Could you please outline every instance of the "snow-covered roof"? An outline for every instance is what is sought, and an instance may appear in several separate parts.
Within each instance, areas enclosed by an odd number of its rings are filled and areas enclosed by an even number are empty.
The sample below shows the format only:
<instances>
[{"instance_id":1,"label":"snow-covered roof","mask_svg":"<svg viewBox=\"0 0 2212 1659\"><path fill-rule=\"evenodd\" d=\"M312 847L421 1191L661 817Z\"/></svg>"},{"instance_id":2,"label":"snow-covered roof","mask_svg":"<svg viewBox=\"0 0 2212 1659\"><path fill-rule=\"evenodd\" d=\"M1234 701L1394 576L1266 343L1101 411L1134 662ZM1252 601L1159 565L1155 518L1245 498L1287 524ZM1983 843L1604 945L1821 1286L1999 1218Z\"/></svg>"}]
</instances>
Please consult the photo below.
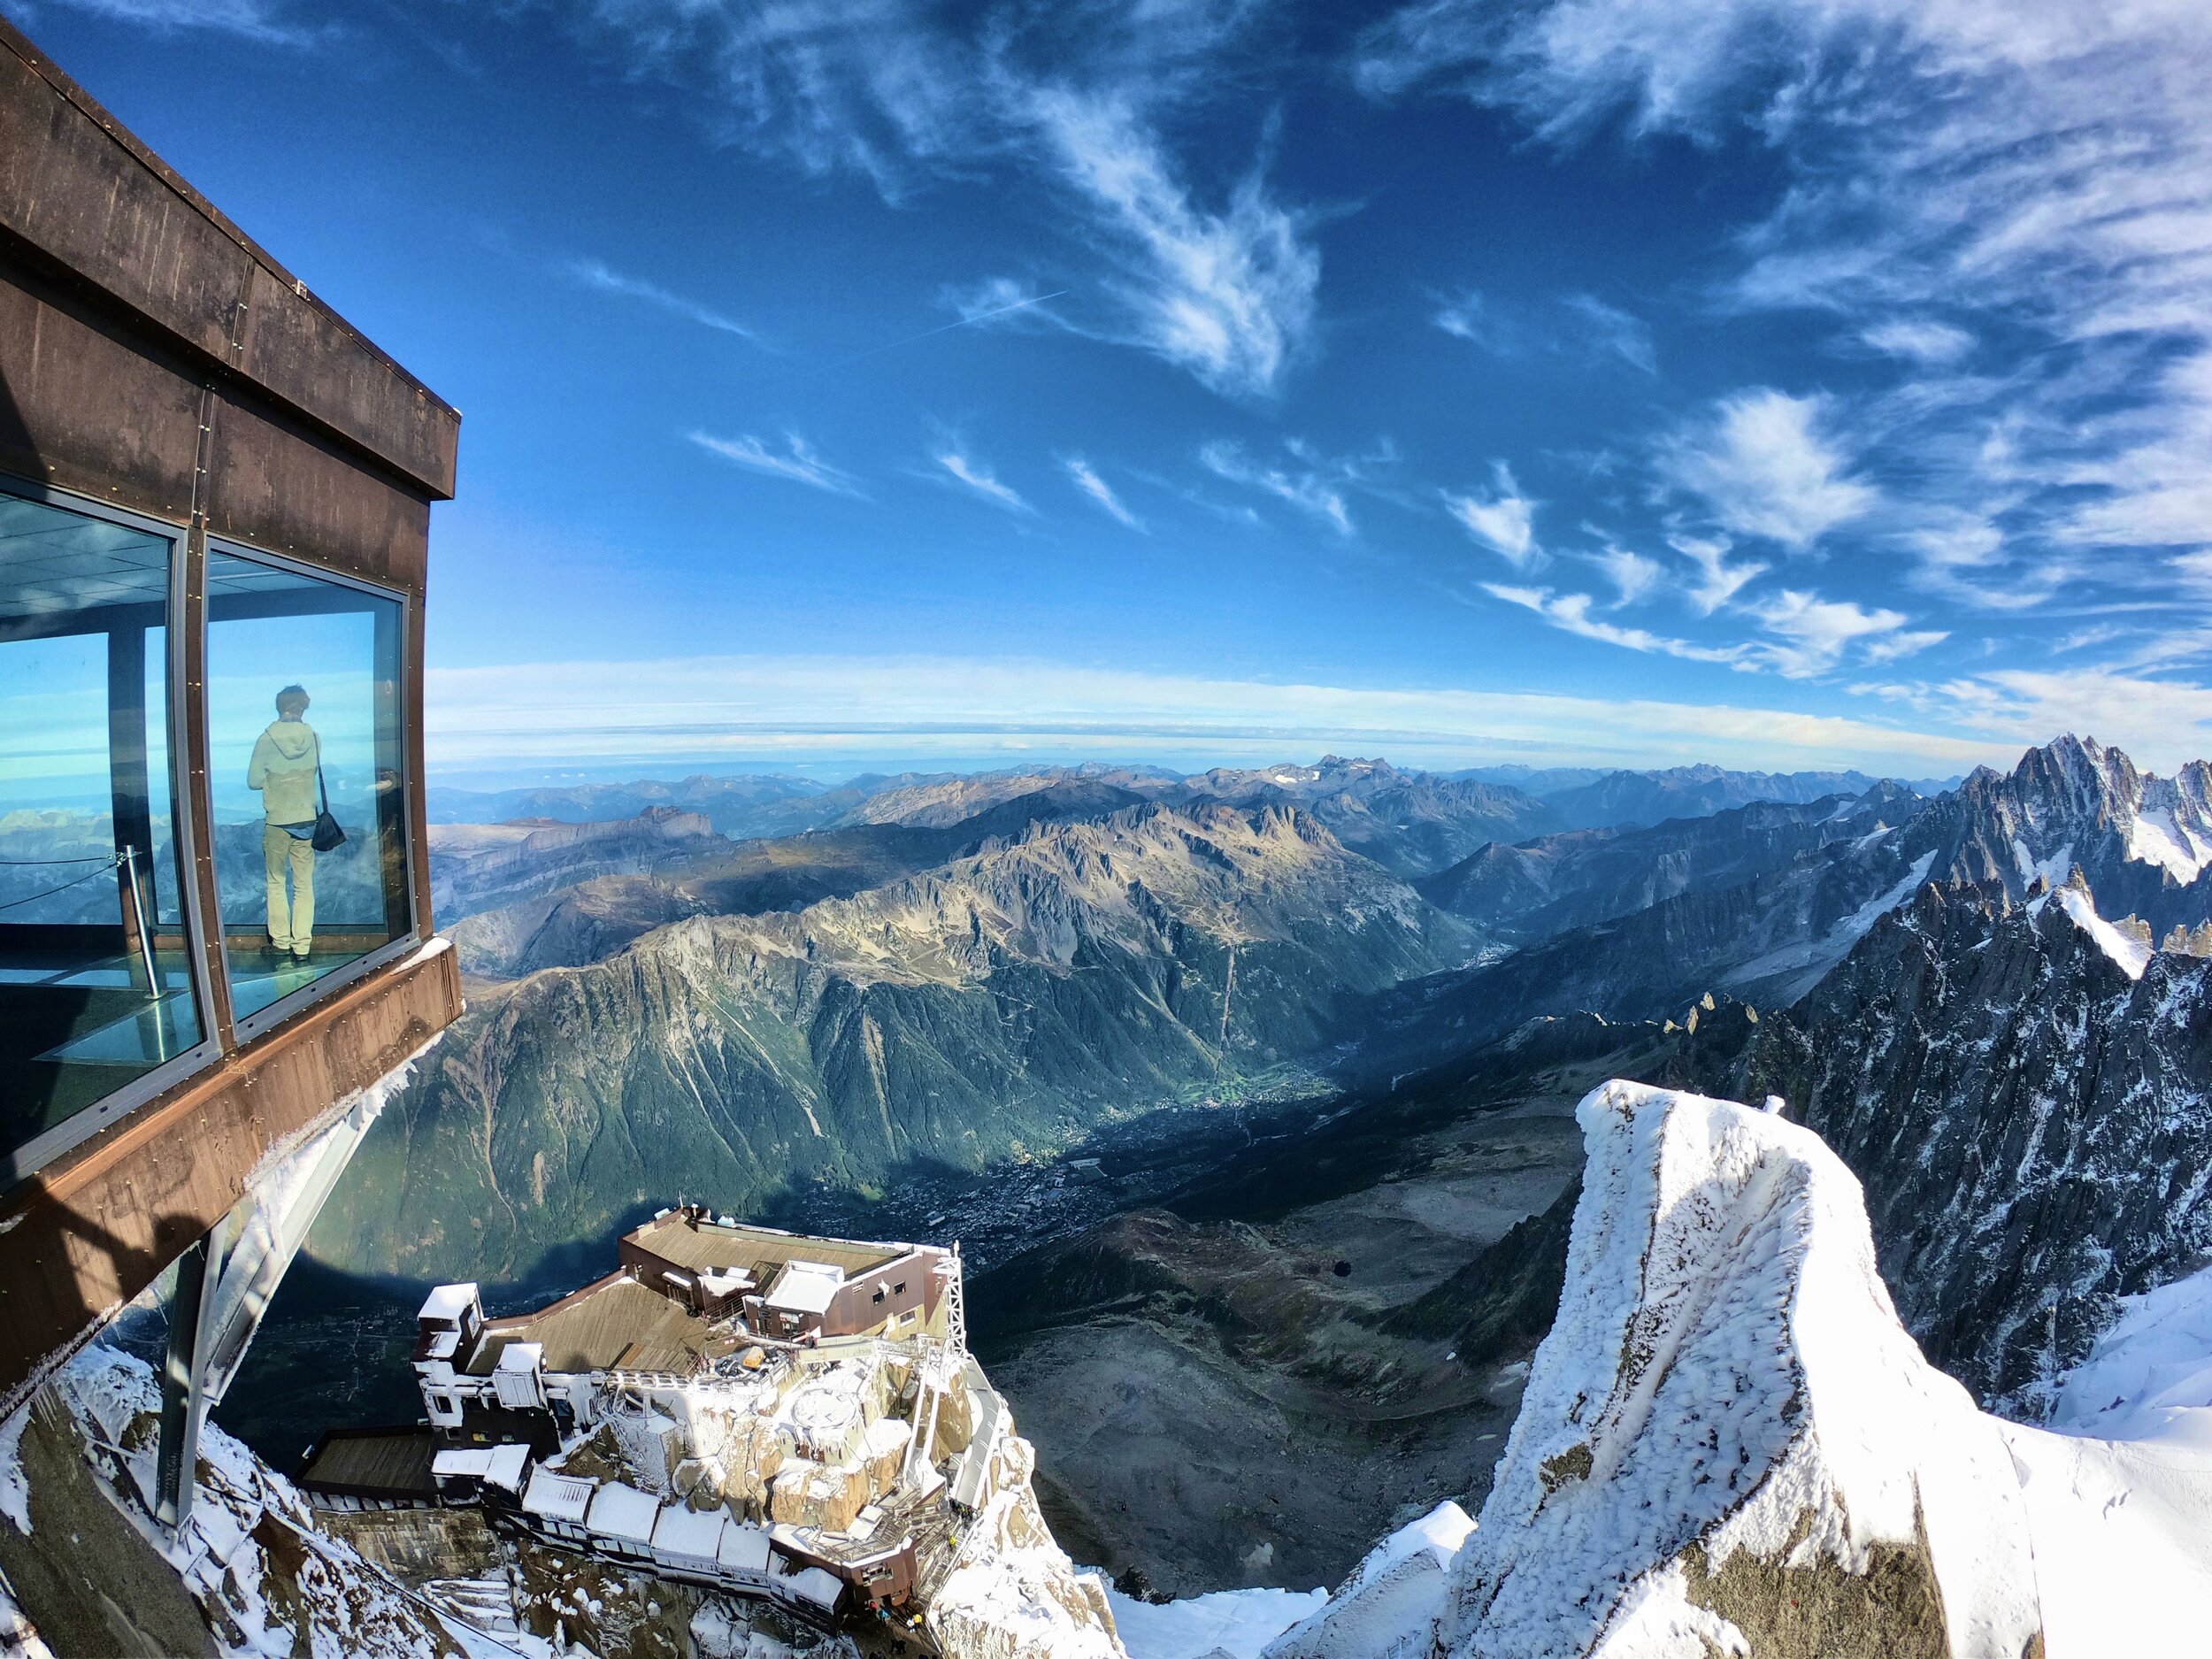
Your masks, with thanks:
<instances>
[{"instance_id":1,"label":"snow-covered roof","mask_svg":"<svg viewBox=\"0 0 2212 1659\"><path fill-rule=\"evenodd\" d=\"M751 1525L729 1521L720 1536L717 1558L725 1568L754 1572L764 1572L768 1565L770 1535L766 1530Z\"/></svg>"},{"instance_id":2,"label":"snow-covered roof","mask_svg":"<svg viewBox=\"0 0 2212 1659\"><path fill-rule=\"evenodd\" d=\"M810 1566L781 1581L788 1591L826 1609L833 1607L844 1587L842 1580L823 1568Z\"/></svg>"},{"instance_id":3,"label":"snow-covered roof","mask_svg":"<svg viewBox=\"0 0 2212 1659\"><path fill-rule=\"evenodd\" d=\"M478 1286L473 1281L440 1286L432 1290L423 1304L419 1315L419 1319L457 1322L478 1303Z\"/></svg>"},{"instance_id":4,"label":"snow-covered roof","mask_svg":"<svg viewBox=\"0 0 2212 1659\"><path fill-rule=\"evenodd\" d=\"M558 1474L541 1467L533 1473L521 1500L524 1510L555 1519L580 1523L584 1521L595 1489L594 1481Z\"/></svg>"},{"instance_id":5,"label":"snow-covered roof","mask_svg":"<svg viewBox=\"0 0 2212 1659\"><path fill-rule=\"evenodd\" d=\"M456 1331L448 1330L435 1333L432 1337L426 1349L426 1356L433 1359L449 1359L457 1350L459 1343L459 1333Z\"/></svg>"},{"instance_id":6,"label":"snow-covered roof","mask_svg":"<svg viewBox=\"0 0 2212 1659\"><path fill-rule=\"evenodd\" d=\"M433 1477L474 1478L516 1492L522 1488L524 1472L530 1461L530 1447L522 1443L508 1443L496 1446L449 1448L434 1453L432 1463Z\"/></svg>"},{"instance_id":7,"label":"snow-covered roof","mask_svg":"<svg viewBox=\"0 0 2212 1659\"><path fill-rule=\"evenodd\" d=\"M833 1265L796 1259L788 1262L764 1300L767 1306L779 1310L814 1314L825 1313L845 1279L843 1269Z\"/></svg>"},{"instance_id":8,"label":"snow-covered roof","mask_svg":"<svg viewBox=\"0 0 2212 1659\"><path fill-rule=\"evenodd\" d=\"M588 1524L593 1532L643 1543L651 1541L659 1505L651 1495L621 1483L611 1482L602 1486L591 1502Z\"/></svg>"},{"instance_id":9,"label":"snow-covered roof","mask_svg":"<svg viewBox=\"0 0 2212 1659\"><path fill-rule=\"evenodd\" d=\"M511 1492L519 1492L523 1486L525 1471L531 1461L531 1448L526 1444L518 1442L503 1445L493 1450L483 1478L488 1484L496 1486Z\"/></svg>"},{"instance_id":10,"label":"snow-covered roof","mask_svg":"<svg viewBox=\"0 0 2212 1659\"><path fill-rule=\"evenodd\" d=\"M704 1270L699 1273L699 1283L711 1297L723 1297L751 1286L754 1281L750 1272L741 1268L733 1268L726 1271Z\"/></svg>"},{"instance_id":11,"label":"snow-covered roof","mask_svg":"<svg viewBox=\"0 0 2212 1659\"><path fill-rule=\"evenodd\" d=\"M533 1342L511 1343L502 1351L495 1369L500 1371L517 1372L534 1372L540 1369L542 1363L543 1344Z\"/></svg>"},{"instance_id":12,"label":"snow-covered roof","mask_svg":"<svg viewBox=\"0 0 2212 1659\"><path fill-rule=\"evenodd\" d=\"M720 1509L701 1513L680 1503L663 1508L651 1532L655 1549L711 1561L718 1558L721 1533L726 1519Z\"/></svg>"}]
</instances>

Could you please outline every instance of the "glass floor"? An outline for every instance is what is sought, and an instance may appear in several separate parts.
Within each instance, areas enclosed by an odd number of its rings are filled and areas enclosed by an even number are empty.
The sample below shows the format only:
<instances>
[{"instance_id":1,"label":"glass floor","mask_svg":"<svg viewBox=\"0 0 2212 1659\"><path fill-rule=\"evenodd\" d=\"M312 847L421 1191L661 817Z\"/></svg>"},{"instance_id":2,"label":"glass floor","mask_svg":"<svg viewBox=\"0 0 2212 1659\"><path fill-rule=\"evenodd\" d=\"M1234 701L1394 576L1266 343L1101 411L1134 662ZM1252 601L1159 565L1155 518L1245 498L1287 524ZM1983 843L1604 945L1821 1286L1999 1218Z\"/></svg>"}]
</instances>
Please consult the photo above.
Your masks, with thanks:
<instances>
[{"instance_id":1,"label":"glass floor","mask_svg":"<svg viewBox=\"0 0 2212 1659\"><path fill-rule=\"evenodd\" d=\"M272 953L265 955L234 948L229 956L234 1020L242 1020L278 1002L314 980L370 953L363 949L317 947L305 963L285 960Z\"/></svg>"}]
</instances>

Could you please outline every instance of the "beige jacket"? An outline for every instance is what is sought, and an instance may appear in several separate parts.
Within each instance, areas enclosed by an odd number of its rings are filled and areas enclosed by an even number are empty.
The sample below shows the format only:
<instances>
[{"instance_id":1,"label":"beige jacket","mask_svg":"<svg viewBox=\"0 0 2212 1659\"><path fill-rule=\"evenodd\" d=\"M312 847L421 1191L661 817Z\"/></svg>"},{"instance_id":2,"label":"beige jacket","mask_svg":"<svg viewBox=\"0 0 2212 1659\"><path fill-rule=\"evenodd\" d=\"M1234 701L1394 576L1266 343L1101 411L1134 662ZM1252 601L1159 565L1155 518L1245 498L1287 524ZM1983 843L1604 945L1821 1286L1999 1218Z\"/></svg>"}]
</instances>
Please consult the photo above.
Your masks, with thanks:
<instances>
[{"instance_id":1,"label":"beige jacket","mask_svg":"<svg viewBox=\"0 0 2212 1659\"><path fill-rule=\"evenodd\" d=\"M316 775L320 764L319 735L303 721L280 719L271 724L257 741L250 764L247 786L264 794L265 822L277 825L311 823L319 811Z\"/></svg>"}]
</instances>

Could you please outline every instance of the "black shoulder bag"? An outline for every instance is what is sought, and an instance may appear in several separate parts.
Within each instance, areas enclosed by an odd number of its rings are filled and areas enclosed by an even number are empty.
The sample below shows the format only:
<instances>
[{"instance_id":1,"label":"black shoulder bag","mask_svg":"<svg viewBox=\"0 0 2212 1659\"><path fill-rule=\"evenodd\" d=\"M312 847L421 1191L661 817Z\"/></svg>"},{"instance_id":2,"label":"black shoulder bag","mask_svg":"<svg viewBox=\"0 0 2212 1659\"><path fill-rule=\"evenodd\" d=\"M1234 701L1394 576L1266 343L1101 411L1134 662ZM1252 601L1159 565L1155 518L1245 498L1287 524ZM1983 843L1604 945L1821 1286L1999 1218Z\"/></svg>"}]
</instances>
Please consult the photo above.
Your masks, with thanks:
<instances>
[{"instance_id":1,"label":"black shoulder bag","mask_svg":"<svg viewBox=\"0 0 2212 1659\"><path fill-rule=\"evenodd\" d=\"M323 853L334 849L348 840L347 834L329 810L322 769L319 757L317 769L319 810L313 825L309 842L315 852Z\"/></svg>"}]
</instances>

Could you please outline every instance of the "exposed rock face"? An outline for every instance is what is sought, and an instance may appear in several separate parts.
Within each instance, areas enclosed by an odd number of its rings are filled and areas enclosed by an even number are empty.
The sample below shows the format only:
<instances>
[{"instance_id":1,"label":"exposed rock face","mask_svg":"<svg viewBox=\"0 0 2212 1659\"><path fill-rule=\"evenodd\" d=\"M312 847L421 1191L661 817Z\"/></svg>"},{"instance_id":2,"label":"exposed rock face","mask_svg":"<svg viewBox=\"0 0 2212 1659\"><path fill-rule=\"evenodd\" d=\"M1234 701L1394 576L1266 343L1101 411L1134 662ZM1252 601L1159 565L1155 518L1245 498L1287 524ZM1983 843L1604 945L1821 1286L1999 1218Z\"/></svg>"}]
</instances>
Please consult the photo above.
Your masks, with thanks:
<instances>
[{"instance_id":1,"label":"exposed rock face","mask_svg":"<svg viewBox=\"0 0 2212 1659\"><path fill-rule=\"evenodd\" d=\"M2014 899L2023 898L2039 878L2048 887L2063 883L2074 867L2083 869L2101 912L2109 918L2135 914L2162 934L2175 923L2193 926L2212 916L2212 766L2193 761L2170 780L2139 773L2126 754L2070 734L2026 754L2010 775L1980 768L1965 780L1950 805L1956 822L1936 875L1957 880L2001 883Z\"/></svg>"},{"instance_id":2,"label":"exposed rock face","mask_svg":"<svg viewBox=\"0 0 2212 1659\"><path fill-rule=\"evenodd\" d=\"M743 1209L806 1181L862 1184L914 1160L973 1169L1024 1144L1055 1145L1108 1116L1280 1075L1326 1048L1346 1004L1463 952L1465 930L1297 811L1213 805L1177 810L1146 805L1094 822L1045 826L940 870L790 915L689 918L587 968L546 972L480 1001L444 1041L437 1067L381 1119L316 1230L315 1253L345 1265L429 1277L513 1277L553 1247L611 1233L650 1196L707 1190Z\"/></svg>"},{"instance_id":3,"label":"exposed rock face","mask_svg":"<svg viewBox=\"0 0 2212 1659\"><path fill-rule=\"evenodd\" d=\"M949 1573L932 1595L926 1622L945 1653L956 1659L1126 1659L1101 1578L1078 1572L1053 1539L1033 1496L1034 1450L1028 1442L1009 1432L995 1443L987 1488L991 1494L972 1525Z\"/></svg>"},{"instance_id":4,"label":"exposed rock face","mask_svg":"<svg viewBox=\"0 0 2212 1659\"><path fill-rule=\"evenodd\" d=\"M1707 991L1722 990L1761 1008L1793 1002L1846 954L1880 913L1907 900L1938 857L1916 833L1925 811L1901 828L1885 829L1881 806L1870 806L1855 837L1831 842L1750 878L1710 887L1694 885L1645 909L1566 933L1468 969L1449 971L1380 998L1361 1064L1369 1074L1395 1074L1433 1067L1512 1031L1532 1018L1591 1011L1616 1020L1672 1018Z\"/></svg>"},{"instance_id":5,"label":"exposed rock face","mask_svg":"<svg viewBox=\"0 0 2212 1659\"><path fill-rule=\"evenodd\" d=\"M530 897L466 916L451 931L467 972L511 979L548 967L582 966L611 955L657 927L698 915L745 915L800 910L826 898L844 898L976 853L993 840L1018 840L1035 824L1101 818L1141 801L1130 791L1094 780L1057 781L947 826L874 823L813 831L788 838L668 844L667 856L642 862L629 873L593 875L586 869ZM434 831L434 871L440 869Z\"/></svg>"},{"instance_id":6,"label":"exposed rock face","mask_svg":"<svg viewBox=\"0 0 2212 1659\"><path fill-rule=\"evenodd\" d=\"M368 1659L460 1659L469 1650L448 1621L346 1544L322 1532L298 1494L218 1428L204 1430L195 1510L176 1540L161 1542L150 1517L159 1410L159 1382L143 1361L97 1345L82 1351L7 1427L14 1443L0 1469L0 1565L46 1640L61 1654L142 1652L246 1658L277 1653L363 1655Z\"/></svg>"},{"instance_id":7,"label":"exposed rock face","mask_svg":"<svg viewBox=\"0 0 2212 1659\"><path fill-rule=\"evenodd\" d=\"M1408 879L1444 869L1490 841L1517 841L1563 827L1559 816L1546 804L1509 786L1396 769L1385 761L1327 757L1314 766L1285 765L1248 771L1219 769L1185 780L1184 791L1245 805L1295 804L1327 826L1346 846Z\"/></svg>"},{"instance_id":8,"label":"exposed rock face","mask_svg":"<svg viewBox=\"0 0 2212 1659\"><path fill-rule=\"evenodd\" d=\"M2143 949L2137 979L2078 918L2098 919L2080 889L2017 905L1994 885L1924 888L1910 906L1884 919L1785 1024L1770 1020L1756 1056L1764 1087L1778 1088L1864 1182L1882 1268L1904 1319L1932 1359L2001 1409L2037 1411L2049 1379L2080 1357L2116 1314L2116 1297L2142 1293L2191 1268L2212 1242L2212 961Z\"/></svg>"},{"instance_id":9,"label":"exposed rock face","mask_svg":"<svg viewBox=\"0 0 2212 1659\"><path fill-rule=\"evenodd\" d=\"M1428 1629L1429 1649L1458 1659L1698 1659L1711 1653L1876 1659L2016 1659L2040 1649L2040 1620L2025 1511L2001 1435L1957 1385L1926 1364L1897 1321L1878 1274L1855 1180L1813 1134L1773 1116L1703 1098L1616 1082L1591 1094L1579 1110L1589 1153L1558 1322L1536 1355L1523 1404L1478 1529L1455 1555L1449 1598Z\"/></svg>"}]
</instances>

